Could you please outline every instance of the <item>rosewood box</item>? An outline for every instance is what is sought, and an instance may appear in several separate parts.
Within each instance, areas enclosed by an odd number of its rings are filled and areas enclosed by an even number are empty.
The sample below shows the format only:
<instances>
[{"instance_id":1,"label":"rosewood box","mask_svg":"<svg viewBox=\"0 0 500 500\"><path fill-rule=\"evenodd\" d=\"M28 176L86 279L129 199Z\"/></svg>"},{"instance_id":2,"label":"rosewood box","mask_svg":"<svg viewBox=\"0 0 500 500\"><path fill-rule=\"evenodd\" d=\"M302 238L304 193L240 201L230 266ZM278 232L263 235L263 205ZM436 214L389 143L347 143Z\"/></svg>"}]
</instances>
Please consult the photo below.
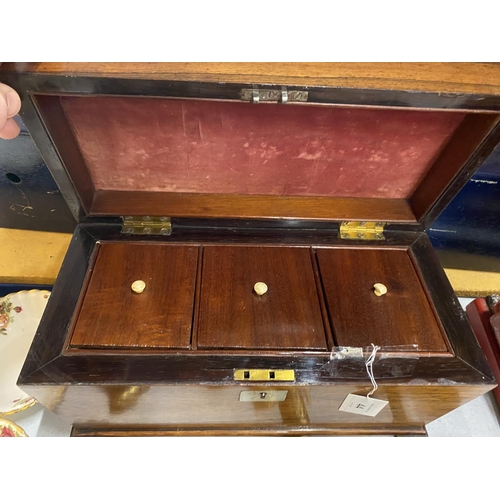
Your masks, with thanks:
<instances>
[{"instance_id":1,"label":"rosewood box","mask_svg":"<svg viewBox=\"0 0 500 500\"><path fill-rule=\"evenodd\" d=\"M396 78L366 87L356 87L356 78L332 81L337 65L316 65L325 79L299 77L301 65L291 66L288 78L243 73L237 64L225 82L211 72L177 74L176 65L125 66L101 65L42 64L1 66L0 78L21 92L23 118L77 221L77 229L18 382L24 390L74 425L76 435L276 434L423 433L424 425L496 386L494 377L424 232L500 141L500 93L424 91ZM339 411L347 394L367 395L372 388L365 365L374 345L379 347L372 369L379 389L372 396L389 402L375 417Z\"/></svg>"}]
</instances>

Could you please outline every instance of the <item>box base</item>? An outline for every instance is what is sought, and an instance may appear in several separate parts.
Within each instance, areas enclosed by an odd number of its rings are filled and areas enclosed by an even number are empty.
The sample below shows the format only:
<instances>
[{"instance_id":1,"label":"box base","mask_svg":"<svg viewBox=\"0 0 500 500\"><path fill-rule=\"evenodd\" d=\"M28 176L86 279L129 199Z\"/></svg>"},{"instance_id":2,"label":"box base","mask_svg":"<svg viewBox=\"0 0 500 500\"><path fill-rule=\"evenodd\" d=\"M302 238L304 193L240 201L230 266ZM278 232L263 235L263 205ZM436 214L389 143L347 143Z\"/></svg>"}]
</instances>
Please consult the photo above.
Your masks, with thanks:
<instances>
[{"instance_id":1,"label":"box base","mask_svg":"<svg viewBox=\"0 0 500 500\"><path fill-rule=\"evenodd\" d=\"M425 427L387 427L371 428L339 427L319 426L317 427L240 427L236 428L200 427L177 427L153 429L149 428L103 428L73 427L71 437L157 437L180 436L269 436L297 437L310 436L392 436L396 437L403 436L428 437Z\"/></svg>"}]
</instances>

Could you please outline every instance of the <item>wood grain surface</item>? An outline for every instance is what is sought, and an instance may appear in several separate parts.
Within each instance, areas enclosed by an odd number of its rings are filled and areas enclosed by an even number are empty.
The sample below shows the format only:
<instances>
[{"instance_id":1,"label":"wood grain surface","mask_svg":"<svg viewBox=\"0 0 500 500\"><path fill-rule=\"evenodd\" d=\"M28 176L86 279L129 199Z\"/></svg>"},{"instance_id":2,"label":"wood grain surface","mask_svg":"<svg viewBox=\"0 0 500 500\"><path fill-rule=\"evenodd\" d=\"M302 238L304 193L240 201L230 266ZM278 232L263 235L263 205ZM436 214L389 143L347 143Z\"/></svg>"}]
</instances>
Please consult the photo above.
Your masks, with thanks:
<instances>
[{"instance_id":1,"label":"wood grain surface","mask_svg":"<svg viewBox=\"0 0 500 500\"><path fill-rule=\"evenodd\" d=\"M322 220L341 220L386 221L415 223L416 219L406 199L331 198L325 197L302 197L263 195L235 195L213 194L170 193L128 191L96 191L89 215L114 215L125 214L180 217L287 219Z\"/></svg>"},{"instance_id":2,"label":"wood grain surface","mask_svg":"<svg viewBox=\"0 0 500 500\"><path fill-rule=\"evenodd\" d=\"M0 72L12 70L35 73L77 75L90 75L115 77L182 80L190 81L271 83L275 84L332 86L352 88L409 90L414 91L500 94L500 64L496 63L308 63L199 63L195 62L177 63L87 63L43 62L41 63L5 63L0 67Z\"/></svg>"},{"instance_id":3,"label":"wood grain surface","mask_svg":"<svg viewBox=\"0 0 500 500\"><path fill-rule=\"evenodd\" d=\"M316 251L333 329L337 344L341 346L368 346L372 343L381 346L408 346L409 351L413 350L411 346L416 345L419 351L447 351L441 331L408 254L405 250L351 249L317 249ZM387 294L379 297L374 294L372 286L376 283L382 283L388 288Z\"/></svg>"},{"instance_id":4,"label":"wood grain surface","mask_svg":"<svg viewBox=\"0 0 500 500\"><path fill-rule=\"evenodd\" d=\"M101 246L74 332L71 341L71 346L94 347L121 347L186 348L190 345L198 246L182 246L178 247L161 245L105 243ZM143 293L137 294L131 290L131 284L137 280L143 280L147 285Z\"/></svg>"},{"instance_id":5,"label":"wood grain surface","mask_svg":"<svg viewBox=\"0 0 500 500\"><path fill-rule=\"evenodd\" d=\"M201 287L198 347L203 348L295 349L326 349L327 345L309 249L305 248L265 247L222 247L206 247L204 251ZM253 289L256 282L267 283L268 292L259 297Z\"/></svg>"},{"instance_id":6,"label":"wood grain surface","mask_svg":"<svg viewBox=\"0 0 500 500\"><path fill-rule=\"evenodd\" d=\"M150 428L174 427L180 429L196 428L215 429L219 435L230 429L255 432L263 429L280 431L285 427L292 430L300 427L304 433L327 426L346 429L356 427L359 431L392 427L421 427L492 389L492 384L469 386L457 384L429 384L417 380L411 385L381 384L373 397L390 402L376 417L370 417L337 411L348 393L367 395L371 387L370 381L352 384L345 383L327 386L274 386L275 390L289 390L284 402L241 402L238 397L243 390L270 390L269 385L247 386L188 385L184 384L127 386L107 385L32 386L25 389L47 407L75 426L98 427L112 429L123 428L129 431L131 427Z\"/></svg>"}]
</instances>

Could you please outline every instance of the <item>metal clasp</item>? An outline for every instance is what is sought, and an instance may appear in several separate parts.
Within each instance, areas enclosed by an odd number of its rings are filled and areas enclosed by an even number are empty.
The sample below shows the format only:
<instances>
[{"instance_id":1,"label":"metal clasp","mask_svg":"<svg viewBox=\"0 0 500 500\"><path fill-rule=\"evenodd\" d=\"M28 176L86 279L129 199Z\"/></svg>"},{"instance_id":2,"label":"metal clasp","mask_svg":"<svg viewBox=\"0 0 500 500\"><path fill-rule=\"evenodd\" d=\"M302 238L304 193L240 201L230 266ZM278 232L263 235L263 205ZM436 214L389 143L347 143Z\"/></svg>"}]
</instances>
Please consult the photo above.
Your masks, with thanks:
<instances>
[{"instance_id":1,"label":"metal clasp","mask_svg":"<svg viewBox=\"0 0 500 500\"><path fill-rule=\"evenodd\" d=\"M259 89L254 88L250 89L243 89L241 93L241 100L251 102L255 104L263 102L274 102L283 104L297 102L307 102L308 98L308 92L303 90L287 90L286 88L278 89Z\"/></svg>"}]
</instances>

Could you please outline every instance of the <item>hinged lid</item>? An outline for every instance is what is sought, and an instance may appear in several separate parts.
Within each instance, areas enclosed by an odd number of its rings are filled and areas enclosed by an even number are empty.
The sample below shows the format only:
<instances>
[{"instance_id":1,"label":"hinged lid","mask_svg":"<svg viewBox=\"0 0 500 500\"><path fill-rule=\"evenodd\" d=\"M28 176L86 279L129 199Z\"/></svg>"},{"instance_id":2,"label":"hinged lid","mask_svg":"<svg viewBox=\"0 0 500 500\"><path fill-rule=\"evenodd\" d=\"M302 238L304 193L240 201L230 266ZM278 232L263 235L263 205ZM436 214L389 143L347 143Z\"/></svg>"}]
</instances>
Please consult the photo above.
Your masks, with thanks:
<instances>
[{"instance_id":1,"label":"hinged lid","mask_svg":"<svg viewBox=\"0 0 500 500\"><path fill-rule=\"evenodd\" d=\"M240 84L234 83L150 80L139 74L103 76L88 74L67 79L55 74L15 73L10 82L8 72L5 79L24 94L23 117L70 206L79 218L122 215L187 218L290 219L321 221L383 222L428 227L500 140L500 96L483 97L472 95L327 87Z\"/></svg>"}]
</instances>

